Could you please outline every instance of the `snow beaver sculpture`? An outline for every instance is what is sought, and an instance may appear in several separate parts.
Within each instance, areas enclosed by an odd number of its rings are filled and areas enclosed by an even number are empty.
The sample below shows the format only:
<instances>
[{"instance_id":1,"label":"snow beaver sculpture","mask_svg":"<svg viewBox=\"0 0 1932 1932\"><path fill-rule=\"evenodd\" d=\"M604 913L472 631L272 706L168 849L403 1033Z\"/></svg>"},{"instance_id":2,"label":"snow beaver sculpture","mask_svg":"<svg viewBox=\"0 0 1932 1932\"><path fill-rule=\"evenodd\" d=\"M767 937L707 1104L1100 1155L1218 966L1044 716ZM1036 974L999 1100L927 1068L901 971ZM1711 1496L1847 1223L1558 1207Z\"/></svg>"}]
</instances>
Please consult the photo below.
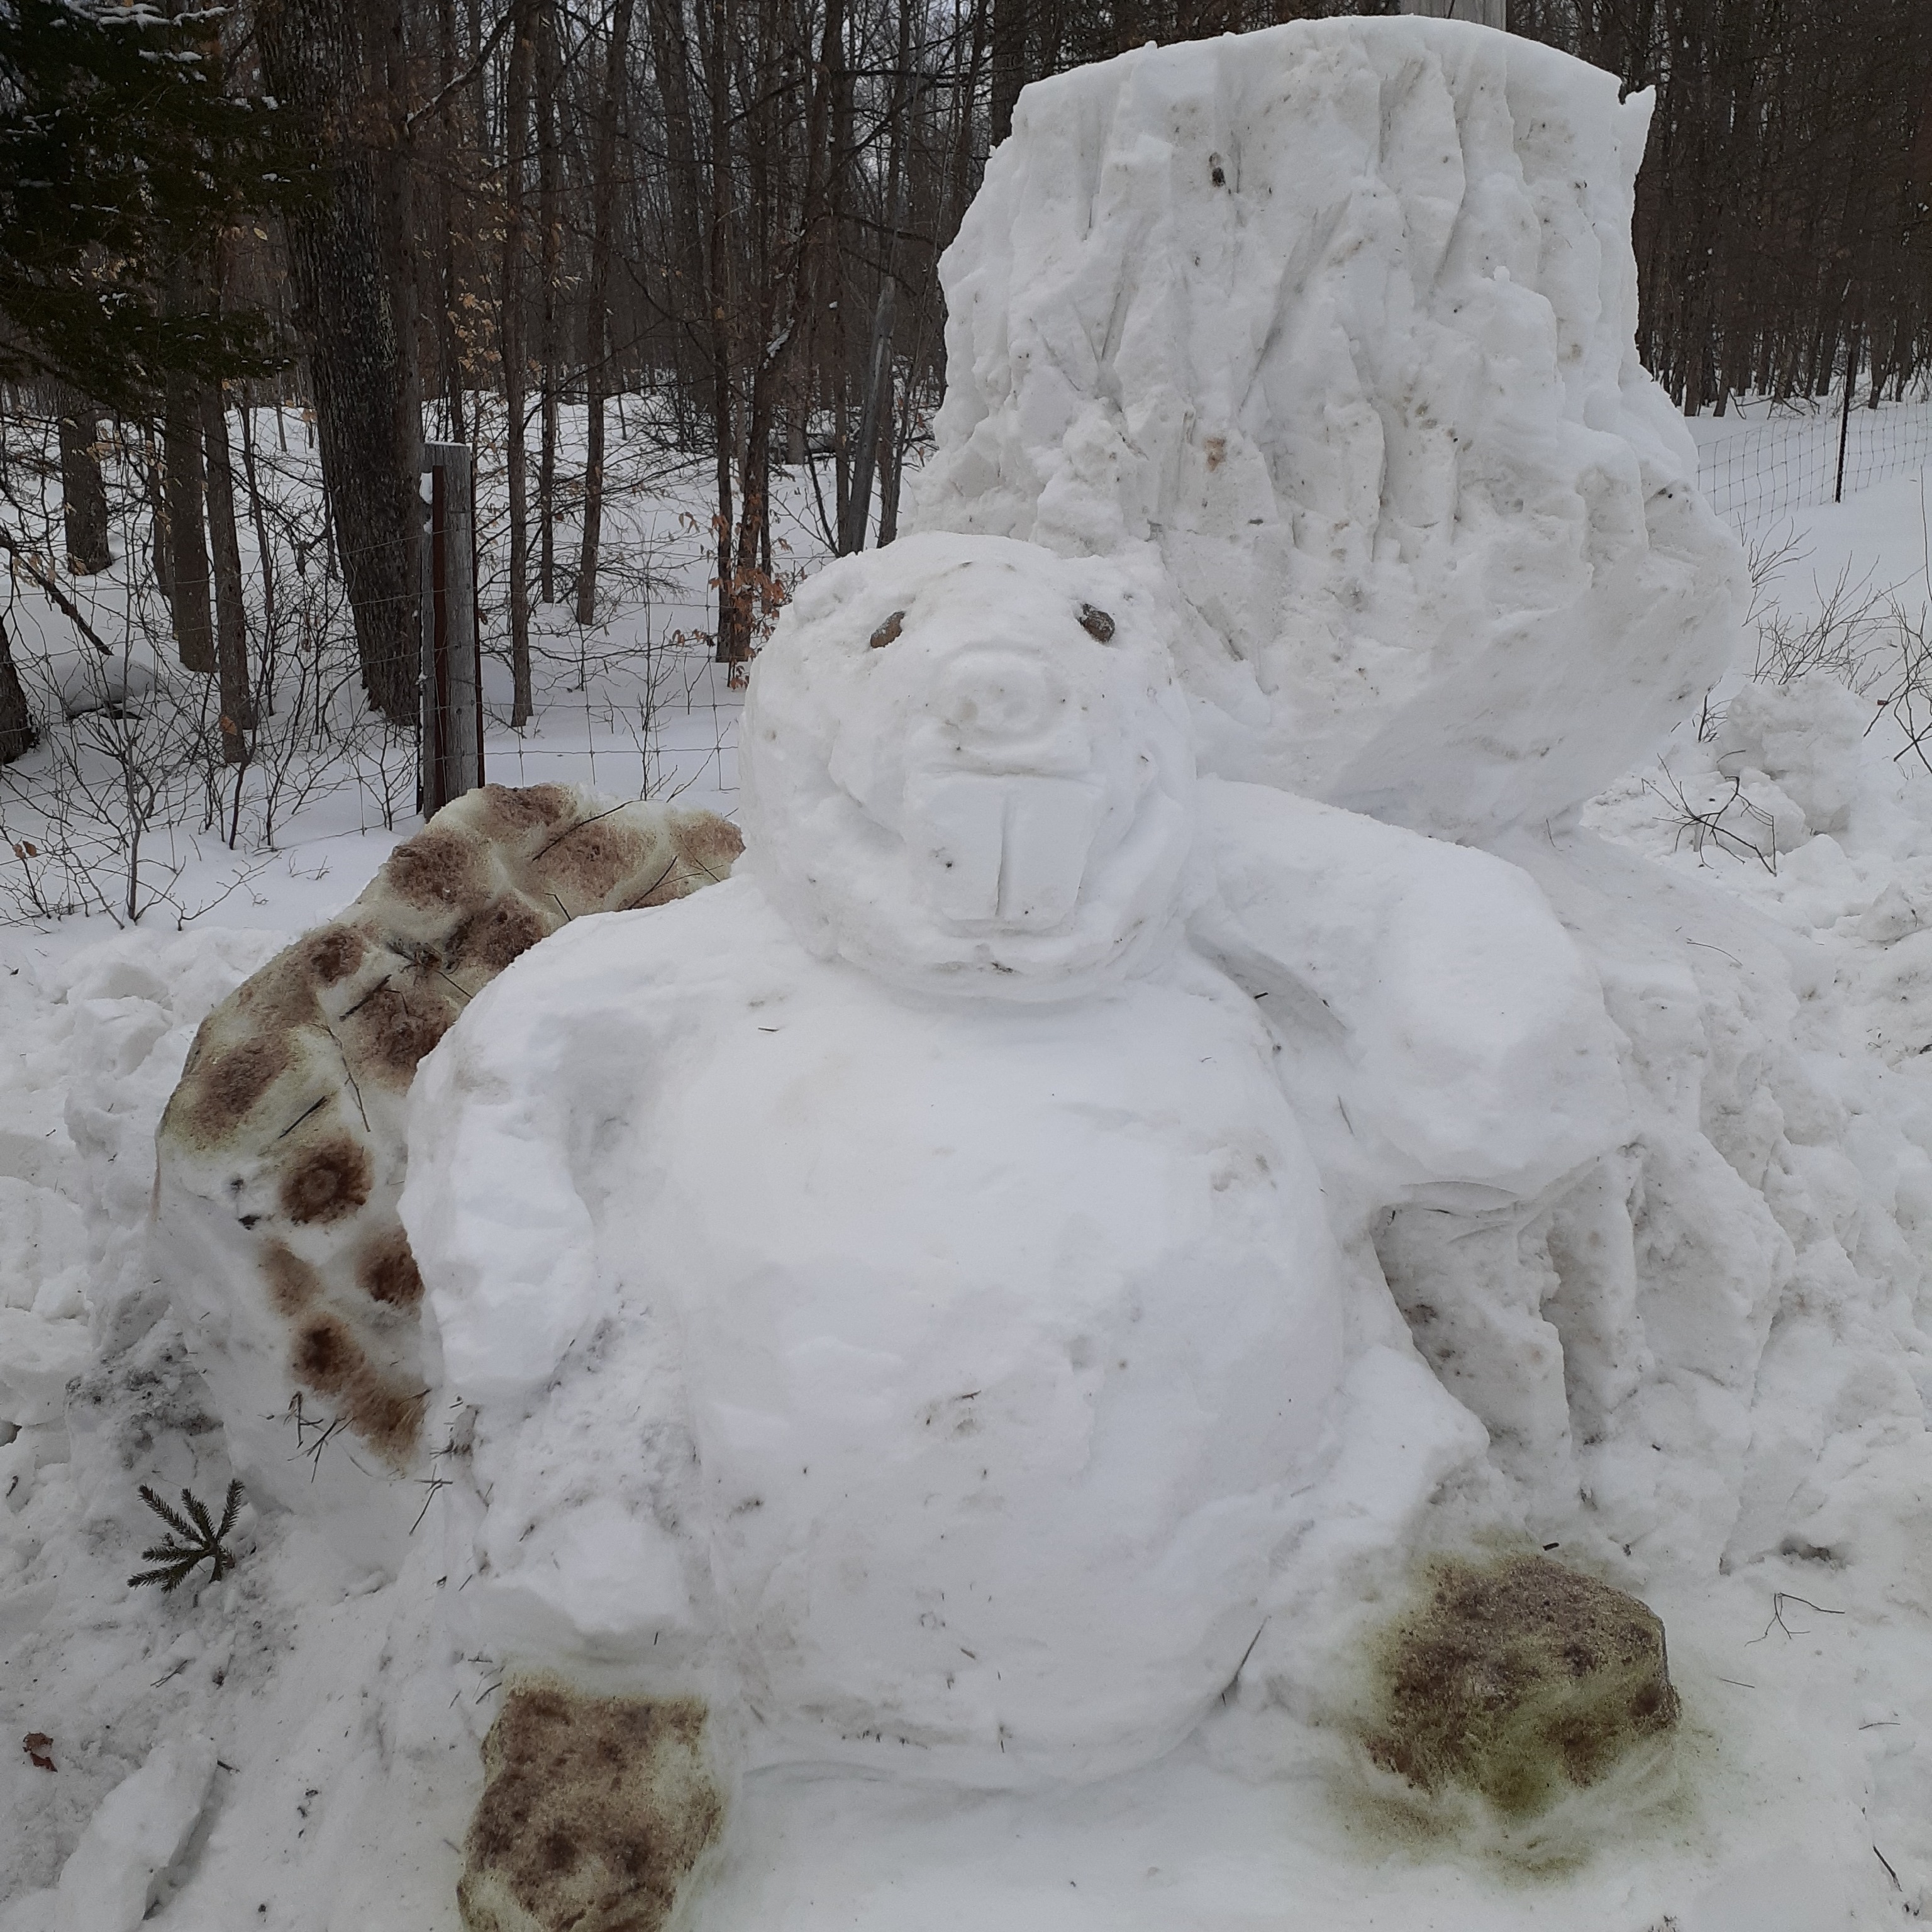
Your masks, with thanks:
<instances>
[{"instance_id":1,"label":"snow beaver sculpture","mask_svg":"<svg viewBox=\"0 0 1932 1932\"><path fill-rule=\"evenodd\" d=\"M1009 539L929 536L830 566L803 591L756 669L742 740L747 856L730 882L668 908L566 927L478 995L425 1066L412 1098L404 1220L427 1282L446 1394L472 1417L448 1603L468 1645L516 1672L560 1672L588 1694L706 1700L728 1769L797 1760L854 1762L988 1786L1100 1775L1163 1752L1215 1703L1250 1648L1337 1419L1351 1360L1408 1350L1364 1230L1376 1197L1458 1185L1498 1201L1544 1185L1615 1133L1615 1065L1591 976L1526 879L1503 862L1258 788L1196 781L1187 714L1163 647L1160 592L1112 560L1066 560Z\"/></svg>"}]
</instances>

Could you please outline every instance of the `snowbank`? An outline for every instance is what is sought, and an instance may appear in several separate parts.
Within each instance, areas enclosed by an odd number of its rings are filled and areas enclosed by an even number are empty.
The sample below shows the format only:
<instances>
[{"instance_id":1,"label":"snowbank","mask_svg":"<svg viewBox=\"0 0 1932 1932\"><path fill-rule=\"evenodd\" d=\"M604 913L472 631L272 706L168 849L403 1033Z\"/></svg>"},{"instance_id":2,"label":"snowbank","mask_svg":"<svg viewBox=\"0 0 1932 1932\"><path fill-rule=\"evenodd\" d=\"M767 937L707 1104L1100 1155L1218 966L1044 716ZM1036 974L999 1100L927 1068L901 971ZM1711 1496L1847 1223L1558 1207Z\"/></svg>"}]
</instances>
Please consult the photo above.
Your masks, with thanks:
<instances>
[{"instance_id":1,"label":"snowbank","mask_svg":"<svg viewBox=\"0 0 1932 1932\"><path fill-rule=\"evenodd\" d=\"M1070 555L1154 556L1180 592L1176 655L1198 714L1204 770L1269 782L1436 833L1478 838L1572 808L1643 756L1724 665L1741 614L1737 544L1695 495L1695 450L1680 418L1635 357L1637 289L1628 226L1650 97L1618 104L1614 77L1534 43L1449 21L1346 19L1132 52L1030 87L945 262L950 380L934 457L916 480L914 526L1022 536Z\"/></svg>"}]
</instances>

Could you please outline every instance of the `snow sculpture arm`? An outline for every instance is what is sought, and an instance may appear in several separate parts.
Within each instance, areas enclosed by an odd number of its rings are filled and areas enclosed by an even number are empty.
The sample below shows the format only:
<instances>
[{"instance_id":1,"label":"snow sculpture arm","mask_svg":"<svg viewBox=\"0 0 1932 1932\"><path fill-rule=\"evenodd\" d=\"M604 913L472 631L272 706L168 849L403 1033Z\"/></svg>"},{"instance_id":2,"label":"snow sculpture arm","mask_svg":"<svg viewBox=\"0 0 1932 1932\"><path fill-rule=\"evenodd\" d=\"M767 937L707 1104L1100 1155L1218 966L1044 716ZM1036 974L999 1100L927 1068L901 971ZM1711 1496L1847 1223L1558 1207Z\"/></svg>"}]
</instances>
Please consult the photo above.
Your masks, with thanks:
<instances>
[{"instance_id":1,"label":"snow sculpture arm","mask_svg":"<svg viewBox=\"0 0 1932 1932\"><path fill-rule=\"evenodd\" d=\"M559 1010L544 992L532 1000L525 980L506 976L472 1002L473 1021L424 1065L411 1100L410 1169L400 1208L417 1254L433 1258L444 1376L466 1398L502 1400L542 1386L590 1316L590 1215L568 1172L569 1069L585 1029L610 1026L615 1016L595 1004ZM575 935L559 935L560 950Z\"/></svg>"},{"instance_id":2,"label":"snow sculpture arm","mask_svg":"<svg viewBox=\"0 0 1932 1932\"><path fill-rule=\"evenodd\" d=\"M600 1316L590 1203L601 1185L598 1156L621 1128L648 1112L657 1080L668 1076L691 988L711 978L706 939L679 920L670 933L622 915L567 926L546 945L536 969L514 968L478 995L418 1077L409 1110L410 1170L400 1209L423 1269L448 1391L459 1400L512 1403L544 1388L572 1344L586 1337Z\"/></svg>"},{"instance_id":3,"label":"snow sculpture arm","mask_svg":"<svg viewBox=\"0 0 1932 1932\"><path fill-rule=\"evenodd\" d=\"M674 1324L625 1293L626 1256L612 1255L604 1234L613 1190L649 1185L649 1166L633 1156L706 1036L701 998L725 985L758 998L761 939L776 928L746 884L723 886L724 920L612 917L573 924L478 997L422 1070L410 1099L409 1177L400 1208L424 1277L431 1346L440 1349L442 1393L472 1409L466 1477L449 1490L453 1562L470 1569L455 1616L463 1642L506 1663L622 1667L643 1656L677 1666L704 1642L692 1606L703 1590L701 1545L663 1526L687 1516L690 1446L675 1393L646 1400L660 1376L674 1384ZM631 1417L652 1413L614 1458L600 1394L614 1351Z\"/></svg>"},{"instance_id":4,"label":"snow sculpture arm","mask_svg":"<svg viewBox=\"0 0 1932 1932\"><path fill-rule=\"evenodd\" d=\"M1340 1115L1329 1118L1366 1157L1384 1198L1427 1184L1466 1183L1526 1198L1617 1142L1624 1127L1625 1101L1616 1041L1594 974L1527 874L1489 854L1443 842L1262 786L1207 779L1199 788L1203 848L1213 873L1213 890L1192 921L1195 943L1253 994L1288 1054L1292 1081L1333 1094ZM1325 1136L1309 1120L1318 1154Z\"/></svg>"}]
</instances>

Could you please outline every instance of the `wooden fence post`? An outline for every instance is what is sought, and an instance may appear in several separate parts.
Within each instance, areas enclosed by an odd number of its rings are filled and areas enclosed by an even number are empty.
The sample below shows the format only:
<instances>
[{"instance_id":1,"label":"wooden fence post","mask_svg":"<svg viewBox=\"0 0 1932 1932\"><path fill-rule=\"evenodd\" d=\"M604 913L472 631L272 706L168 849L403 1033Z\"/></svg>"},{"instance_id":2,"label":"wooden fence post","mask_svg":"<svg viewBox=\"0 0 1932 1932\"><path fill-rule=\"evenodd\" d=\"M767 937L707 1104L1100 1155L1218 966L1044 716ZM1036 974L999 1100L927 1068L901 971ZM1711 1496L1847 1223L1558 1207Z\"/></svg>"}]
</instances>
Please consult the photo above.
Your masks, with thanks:
<instances>
[{"instance_id":1,"label":"wooden fence post","mask_svg":"<svg viewBox=\"0 0 1932 1932\"><path fill-rule=\"evenodd\" d=\"M470 450L464 443L424 444L424 463L430 478L430 542L424 546L422 778L422 808L425 818L484 782L480 640L476 620L474 550L475 524Z\"/></svg>"}]
</instances>

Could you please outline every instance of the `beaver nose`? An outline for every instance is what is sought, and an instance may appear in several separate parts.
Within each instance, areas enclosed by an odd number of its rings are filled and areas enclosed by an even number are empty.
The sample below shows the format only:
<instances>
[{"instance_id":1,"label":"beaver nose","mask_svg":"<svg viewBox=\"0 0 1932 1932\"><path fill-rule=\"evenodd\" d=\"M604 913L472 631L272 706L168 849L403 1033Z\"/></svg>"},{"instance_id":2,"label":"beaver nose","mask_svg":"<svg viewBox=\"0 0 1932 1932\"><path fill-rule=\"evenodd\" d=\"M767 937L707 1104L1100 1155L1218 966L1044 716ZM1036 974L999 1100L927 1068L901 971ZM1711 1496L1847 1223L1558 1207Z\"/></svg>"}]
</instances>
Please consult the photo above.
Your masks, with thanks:
<instances>
[{"instance_id":1,"label":"beaver nose","mask_svg":"<svg viewBox=\"0 0 1932 1932\"><path fill-rule=\"evenodd\" d=\"M1028 766L1065 730L1070 704L1066 691L1042 664L1018 654L1004 652L977 653L952 668L934 710L954 740L956 748L974 760L1020 769Z\"/></svg>"}]
</instances>

